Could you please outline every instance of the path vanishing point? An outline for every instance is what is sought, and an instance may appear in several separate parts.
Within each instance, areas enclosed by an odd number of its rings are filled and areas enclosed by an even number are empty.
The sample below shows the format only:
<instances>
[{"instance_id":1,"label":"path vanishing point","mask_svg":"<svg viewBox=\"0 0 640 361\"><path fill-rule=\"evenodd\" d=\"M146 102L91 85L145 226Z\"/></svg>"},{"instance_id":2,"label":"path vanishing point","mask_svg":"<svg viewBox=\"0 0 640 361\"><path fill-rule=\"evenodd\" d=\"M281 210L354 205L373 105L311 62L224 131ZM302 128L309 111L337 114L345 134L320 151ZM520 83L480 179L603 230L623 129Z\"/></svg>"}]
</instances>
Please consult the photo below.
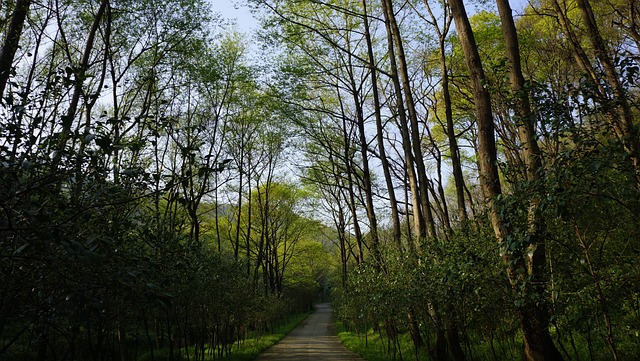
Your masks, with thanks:
<instances>
[{"instance_id":1,"label":"path vanishing point","mask_svg":"<svg viewBox=\"0 0 640 361\"><path fill-rule=\"evenodd\" d=\"M333 318L332 309L329 304L316 304L316 311L312 314L287 336L259 356L256 361L345 361L365 361L356 354L348 350L338 339L336 335L335 324Z\"/></svg>"}]
</instances>

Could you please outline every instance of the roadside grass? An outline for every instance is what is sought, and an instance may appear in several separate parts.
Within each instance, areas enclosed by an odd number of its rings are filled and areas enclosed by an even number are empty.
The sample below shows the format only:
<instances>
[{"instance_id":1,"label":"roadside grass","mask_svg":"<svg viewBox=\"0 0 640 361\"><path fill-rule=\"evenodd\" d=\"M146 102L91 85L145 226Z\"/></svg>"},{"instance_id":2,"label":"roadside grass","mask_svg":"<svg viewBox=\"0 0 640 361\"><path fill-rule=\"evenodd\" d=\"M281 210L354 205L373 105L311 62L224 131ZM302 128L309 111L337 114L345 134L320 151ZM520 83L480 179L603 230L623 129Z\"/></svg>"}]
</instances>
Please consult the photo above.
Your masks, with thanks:
<instances>
[{"instance_id":1,"label":"roadside grass","mask_svg":"<svg viewBox=\"0 0 640 361\"><path fill-rule=\"evenodd\" d=\"M419 350L417 354L408 332L400 336L393 353L393 345L389 345L387 338L369 329L366 334L349 331L342 323L336 322L336 328L340 341L350 350L358 354L367 361L396 361L433 360L426 349ZM517 360L522 358L522 341L518 333L504 339L494 339L492 343L487 339L476 337L470 337L463 346L466 358L470 360L505 361ZM598 361L611 360L612 356L604 341L597 337L588 341L584 336L576 336L574 340L562 339L560 344L556 334L552 332L556 345L567 360L585 360ZM640 345L640 336L628 333L618 335L617 351L619 361L633 361L638 360Z\"/></svg>"},{"instance_id":2,"label":"roadside grass","mask_svg":"<svg viewBox=\"0 0 640 361\"><path fill-rule=\"evenodd\" d=\"M228 361L249 361L253 360L259 355L282 339L294 329L310 315L314 311L309 311L309 312L289 317L283 324L275 328L273 332L269 334L260 336L256 335L251 335L245 340L240 342L236 342L232 348L230 353L221 358L213 358L213 360Z\"/></svg>"},{"instance_id":3,"label":"roadside grass","mask_svg":"<svg viewBox=\"0 0 640 361\"><path fill-rule=\"evenodd\" d=\"M394 348L389 342L387 338L382 336L378 333L374 333L371 329L367 331L366 335L348 331L344 325L338 322L336 326L338 333L338 337L345 346L350 350L358 354L367 361L398 361L429 360L433 359L425 348L416 351L411 338L408 333L401 334ZM494 356L489 345L483 342L478 342L471 352L466 347L465 352L470 359L475 360L509 360L518 359L517 355L510 353L511 350L504 350L499 354Z\"/></svg>"},{"instance_id":4,"label":"roadside grass","mask_svg":"<svg viewBox=\"0 0 640 361\"><path fill-rule=\"evenodd\" d=\"M292 331L314 311L299 314L286 317L279 325L276 325L271 333L265 334L250 333L245 340L241 340L234 343L232 347L220 357L217 352L206 352L206 360L211 361L250 361L255 359L263 352L275 344ZM150 354L142 355L139 360L146 361L148 360L161 361L169 360L169 354L168 349L155 350L152 358ZM192 360L195 353L195 349L189 348L189 357L183 354L182 360Z\"/></svg>"},{"instance_id":5,"label":"roadside grass","mask_svg":"<svg viewBox=\"0 0 640 361\"><path fill-rule=\"evenodd\" d=\"M429 358L424 350L419 350L417 355L412 340L408 334L401 335L395 346L391 345L386 337L382 337L379 333L375 333L371 330L367 331L367 334L360 334L348 331L346 327L340 322L336 322L336 328L338 337L343 344L350 350L358 354L367 361L386 361L409 360L428 360Z\"/></svg>"}]
</instances>

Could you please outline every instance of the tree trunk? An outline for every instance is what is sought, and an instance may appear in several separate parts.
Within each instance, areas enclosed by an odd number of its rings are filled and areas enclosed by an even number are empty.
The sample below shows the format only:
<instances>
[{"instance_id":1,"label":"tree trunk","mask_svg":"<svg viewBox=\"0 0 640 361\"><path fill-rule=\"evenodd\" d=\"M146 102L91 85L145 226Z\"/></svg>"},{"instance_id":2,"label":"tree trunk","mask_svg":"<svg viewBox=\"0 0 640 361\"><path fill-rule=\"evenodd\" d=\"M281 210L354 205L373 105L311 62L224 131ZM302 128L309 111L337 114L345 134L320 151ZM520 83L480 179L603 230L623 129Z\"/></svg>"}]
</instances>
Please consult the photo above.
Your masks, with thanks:
<instances>
[{"instance_id":1,"label":"tree trunk","mask_svg":"<svg viewBox=\"0 0 640 361\"><path fill-rule=\"evenodd\" d=\"M362 234L358 219L356 203L356 197L354 191L354 185L352 173L353 172L352 159L350 152L350 140L348 135L344 109L340 112L343 116L343 147L345 164L347 168L346 172L348 184L349 205L352 215L355 236L358 247L358 257L357 262L358 264L363 261L364 257L362 242Z\"/></svg>"},{"instance_id":2,"label":"tree trunk","mask_svg":"<svg viewBox=\"0 0 640 361\"><path fill-rule=\"evenodd\" d=\"M621 82L613 61L609 55L610 53L605 42L600 33L590 4L588 0L575 0L580 10L588 36L594 48L597 58L604 68L606 79L613 93L613 99L614 107L617 111L617 115L613 115L611 121L616 136L622 143L630 158L635 171L636 181L636 186L640 191L640 140L638 137L638 131L635 125L632 110Z\"/></svg>"},{"instance_id":3,"label":"tree trunk","mask_svg":"<svg viewBox=\"0 0 640 361\"><path fill-rule=\"evenodd\" d=\"M339 205L340 201L339 195L336 195L336 200L338 204L338 208L337 221L334 215L334 221L337 228L339 238L339 242L341 265L341 277L342 287L346 290L347 282L347 274L348 256L346 246L346 223L343 208Z\"/></svg>"},{"instance_id":4,"label":"tree trunk","mask_svg":"<svg viewBox=\"0 0 640 361\"><path fill-rule=\"evenodd\" d=\"M395 57L395 49L390 21L386 15L388 11L387 6L387 1L383 0L382 4L385 14L385 26L387 34L387 43L389 52L390 70L391 78L394 88L398 111L398 121L401 133L402 143L409 186L411 193L411 201L414 224L414 232L418 238L417 244L426 237L426 225L422 214L417 177L415 172L414 163L414 159L411 146L411 141L407 121L402 91L402 87L397 72L397 65ZM414 245L410 242L410 249Z\"/></svg>"},{"instance_id":5,"label":"tree trunk","mask_svg":"<svg viewBox=\"0 0 640 361\"><path fill-rule=\"evenodd\" d=\"M447 135L449 143L450 153L452 164L452 169L456 190L456 197L458 209L458 214L463 230L467 229L468 218L464 194L464 180L460 157L460 151L457 142L453 119L452 105L449 86L448 68L445 55L446 37L441 36L439 41L440 53L440 62L442 74L442 89L445 108L445 113L447 128Z\"/></svg>"},{"instance_id":6,"label":"tree trunk","mask_svg":"<svg viewBox=\"0 0 640 361\"><path fill-rule=\"evenodd\" d=\"M98 28L106 11L109 0L102 0L99 8L96 14L90 30L87 36L87 40L85 44L85 47L81 61L76 69L74 89L72 96L71 102L66 114L67 120L69 126L64 129L66 132L70 132L70 126L77 111L78 105L82 92L82 87L85 76L85 73L89 66L89 62L95 41L95 37L98 32Z\"/></svg>"},{"instance_id":7,"label":"tree trunk","mask_svg":"<svg viewBox=\"0 0 640 361\"><path fill-rule=\"evenodd\" d=\"M392 232L393 238L399 249L401 249L401 229L397 203L393 182L391 177L389 161L386 156L386 152L384 142L381 109L378 86L377 73L373 48L369 25L369 21L367 9L366 0L362 0L363 12L363 17L367 46L367 50L371 75L372 88L376 126L376 132L379 156L381 163L389 197L391 211L392 225Z\"/></svg>"},{"instance_id":8,"label":"tree trunk","mask_svg":"<svg viewBox=\"0 0 640 361\"><path fill-rule=\"evenodd\" d=\"M352 70L354 68L351 59L351 51L347 53L348 65L347 71L349 76L349 83L351 87L351 93L356 110L356 126L358 131L359 149L362 160L362 178L366 212L369 223L369 228L370 248L373 254L375 260L379 267L382 265L382 261L379 246L377 222L373 201L373 194L371 182L371 175L369 167L368 152L368 143L366 137L363 109L358 90Z\"/></svg>"},{"instance_id":9,"label":"tree trunk","mask_svg":"<svg viewBox=\"0 0 640 361\"><path fill-rule=\"evenodd\" d=\"M15 54L19 46L20 37L21 37L24 24L31 2L31 0L17 0L16 2L15 9L10 21L2 47L0 50L0 103L3 103L2 99L6 85L10 76Z\"/></svg>"},{"instance_id":10,"label":"tree trunk","mask_svg":"<svg viewBox=\"0 0 640 361\"><path fill-rule=\"evenodd\" d=\"M394 42L396 50L395 53L390 53L390 58L398 57L397 64L397 68L400 78L410 124L411 138L411 144L416 170L419 192L419 200L428 236L434 239L437 235L431 207L429 200L428 183L422 150L422 144L419 129L418 118L410 82L410 78L403 44L399 28L395 16L393 8L393 4L391 0L383 0L384 13L386 21L389 25L390 35Z\"/></svg>"},{"instance_id":11,"label":"tree trunk","mask_svg":"<svg viewBox=\"0 0 640 361\"><path fill-rule=\"evenodd\" d=\"M515 101L515 111L519 140L521 145L526 167L526 180L534 185L534 192L529 201L528 233L530 240L527 261L527 274L530 279L527 283L523 297L526 300L536 299L536 303L525 302L522 312L522 328L525 347L525 357L529 360L537 360L548 359L561 360L562 356L554 344L549 333L549 323L548 306L544 295L547 282L546 275L546 246L544 236L545 225L540 217L535 214L540 202L538 189L543 170L542 163L542 156L536 137L534 125L535 118L531 110L529 97L522 72L517 33L510 6L507 0L497 0L509 67L509 77L512 95ZM542 355L538 354L539 350L543 350Z\"/></svg>"},{"instance_id":12,"label":"tree trunk","mask_svg":"<svg viewBox=\"0 0 640 361\"><path fill-rule=\"evenodd\" d=\"M236 227L235 232L235 243L233 247L234 249L234 260L238 261L239 257L240 237L241 214L242 212L243 185L243 179L244 171L242 168L244 165L244 152L242 149L238 163L238 187L237 218L235 224ZM248 273L250 272L248 269Z\"/></svg>"},{"instance_id":13,"label":"tree trunk","mask_svg":"<svg viewBox=\"0 0 640 361\"><path fill-rule=\"evenodd\" d=\"M248 162L247 183L249 192L247 202L248 205L247 210L247 230L245 240L246 254L247 278L249 279L251 276L251 240L252 218L252 203L251 180L251 156L252 155L248 154ZM238 213L238 217L240 217L240 213Z\"/></svg>"},{"instance_id":14,"label":"tree trunk","mask_svg":"<svg viewBox=\"0 0 640 361\"><path fill-rule=\"evenodd\" d=\"M488 204L491 223L498 241L503 240L503 223L495 200L501 193L501 187L498 174L497 161L497 152L494 135L494 126L489 92L485 87L486 79L473 33L462 0L448 0L458 33L458 37L465 56L473 93L478 132L478 157L480 181L483 194Z\"/></svg>"}]
</instances>

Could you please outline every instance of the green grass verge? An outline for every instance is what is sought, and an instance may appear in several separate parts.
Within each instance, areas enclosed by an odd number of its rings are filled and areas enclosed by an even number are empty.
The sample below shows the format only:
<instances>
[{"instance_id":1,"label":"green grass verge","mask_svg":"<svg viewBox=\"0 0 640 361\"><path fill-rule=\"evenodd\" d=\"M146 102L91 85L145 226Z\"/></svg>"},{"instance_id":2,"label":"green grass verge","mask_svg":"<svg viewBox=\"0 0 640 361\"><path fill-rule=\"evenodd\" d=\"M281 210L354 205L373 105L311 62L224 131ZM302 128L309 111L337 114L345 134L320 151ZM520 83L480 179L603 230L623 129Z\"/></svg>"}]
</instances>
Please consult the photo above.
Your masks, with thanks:
<instances>
[{"instance_id":1,"label":"green grass verge","mask_svg":"<svg viewBox=\"0 0 640 361\"><path fill-rule=\"evenodd\" d=\"M306 313L289 317L285 323L278 327L276 327L273 333L256 337L249 338L242 342L235 344L231 350L230 354L226 355L221 358L217 358L214 360L227 361L249 361L253 360L263 352L275 344L296 328L299 324L307 318L312 312L312 311Z\"/></svg>"},{"instance_id":2,"label":"green grass verge","mask_svg":"<svg viewBox=\"0 0 640 361\"><path fill-rule=\"evenodd\" d=\"M278 342L288 334L310 315L314 311L310 311L301 314L290 316L274 328L273 332L268 334L256 335L251 335L242 341L234 343L229 353L227 353L222 357L217 357L217 355L210 355L208 351L205 358L210 361L250 361L255 359L263 352ZM162 361L169 360L169 356L168 349L155 350L152 359L150 354L145 354L137 359L144 361L149 360ZM195 353L192 347L189 351L191 356ZM187 356L183 355L182 360L187 360Z\"/></svg>"},{"instance_id":3,"label":"green grass verge","mask_svg":"<svg viewBox=\"0 0 640 361\"><path fill-rule=\"evenodd\" d=\"M347 348L369 361L398 361L427 360L431 359L424 348L417 355L409 334L400 335L398 343L395 348L395 353L390 350L386 337L381 337L380 333L374 333L370 328L366 335L348 331L339 321L336 325L338 337ZM494 340L493 346L485 339L473 338L463 345L467 359L478 360L493 360L508 361L520 359L522 354L522 342L518 334L510 339ZM592 339L592 354L590 354L589 346L584 337L575 335L575 347L572 347L568 340L563 340L563 346L559 345L553 334L556 347L564 347L563 353L569 359L589 360L598 361L611 360L612 356L606 346L601 339ZM618 349L618 359L622 361L633 361L638 360L640 345L640 337L626 334L626 338L620 337L617 345Z\"/></svg>"},{"instance_id":4,"label":"green grass verge","mask_svg":"<svg viewBox=\"0 0 640 361\"><path fill-rule=\"evenodd\" d=\"M417 355L414 347L409 335L401 335L398 343L395 348L389 347L388 340L379 334L369 330L366 335L348 331L341 322L336 322L336 328L340 341L350 350L358 354L363 358L369 361L377 361L418 360L430 359L422 351Z\"/></svg>"}]
</instances>

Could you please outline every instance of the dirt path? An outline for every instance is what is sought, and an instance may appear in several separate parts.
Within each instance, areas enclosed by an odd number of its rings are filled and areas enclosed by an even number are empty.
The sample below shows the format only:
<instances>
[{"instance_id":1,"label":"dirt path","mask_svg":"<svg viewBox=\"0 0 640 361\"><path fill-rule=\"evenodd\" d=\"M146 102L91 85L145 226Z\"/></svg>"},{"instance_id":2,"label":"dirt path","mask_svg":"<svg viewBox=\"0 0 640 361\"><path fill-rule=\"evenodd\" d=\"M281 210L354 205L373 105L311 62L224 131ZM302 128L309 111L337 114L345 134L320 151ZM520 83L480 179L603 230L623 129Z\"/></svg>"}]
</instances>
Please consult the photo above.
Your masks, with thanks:
<instances>
[{"instance_id":1,"label":"dirt path","mask_svg":"<svg viewBox=\"0 0 640 361\"><path fill-rule=\"evenodd\" d=\"M317 304L315 312L311 315L299 326L277 344L273 346L256 359L256 361L270 361L274 360L285 361L305 361L309 360L318 361L342 361L355 360L364 361L359 356L345 348L336 336L335 325L332 315L332 310L329 304Z\"/></svg>"}]
</instances>

